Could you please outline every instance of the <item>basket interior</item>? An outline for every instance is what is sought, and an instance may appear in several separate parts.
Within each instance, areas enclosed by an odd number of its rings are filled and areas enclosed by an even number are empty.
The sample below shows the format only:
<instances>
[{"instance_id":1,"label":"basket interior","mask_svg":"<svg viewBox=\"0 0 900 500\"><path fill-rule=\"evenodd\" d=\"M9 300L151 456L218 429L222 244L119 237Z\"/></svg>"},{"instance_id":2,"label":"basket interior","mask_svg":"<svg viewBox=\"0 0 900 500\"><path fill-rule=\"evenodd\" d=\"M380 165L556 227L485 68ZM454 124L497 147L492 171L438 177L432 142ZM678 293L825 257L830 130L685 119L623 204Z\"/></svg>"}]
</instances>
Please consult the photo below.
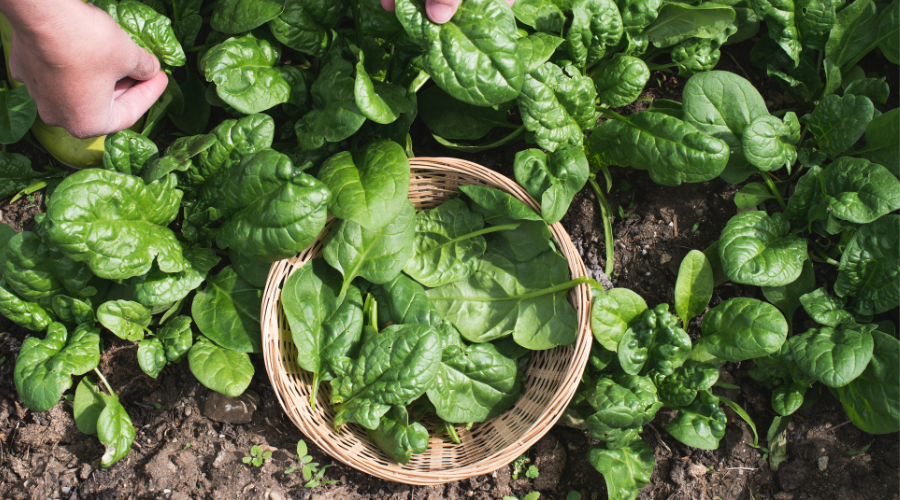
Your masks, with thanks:
<instances>
[{"instance_id":1,"label":"basket interior","mask_svg":"<svg viewBox=\"0 0 900 500\"><path fill-rule=\"evenodd\" d=\"M320 384L314 411L309 404L313 376L299 367L287 320L280 305L280 290L287 277L312 258L321 257L325 236L336 221L331 220L313 244L296 257L273 264L264 296L262 317L264 352L267 369L279 399L292 421L320 448L335 458L364 472L386 479L412 484L436 484L491 472L509 463L523 453L553 425L573 395L589 354L591 336L588 326L590 293L584 284L570 291L569 298L579 316L579 335L574 346L563 346L533 353L524 392L515 405L502 415L489 421L473 425L470 430L456 426L462 444L454 444L445 436L431 434L427 452L413 455L409 464L402 465L389 458L368 439L364 428L355 424L344 426L339 433L333 429L334 413L329 402L331 389L328 383ZM418 210L433 208L455 194L459 184L480 184L505 190L535 208L537 204L521 188L497 173L467 162L448 160L446 164L426 159L413 160L409 197ZM560 224L554 224L551 230L563 255L567 258L573 278L585 275L584 265Z\"/></svg>"}]
</instances>

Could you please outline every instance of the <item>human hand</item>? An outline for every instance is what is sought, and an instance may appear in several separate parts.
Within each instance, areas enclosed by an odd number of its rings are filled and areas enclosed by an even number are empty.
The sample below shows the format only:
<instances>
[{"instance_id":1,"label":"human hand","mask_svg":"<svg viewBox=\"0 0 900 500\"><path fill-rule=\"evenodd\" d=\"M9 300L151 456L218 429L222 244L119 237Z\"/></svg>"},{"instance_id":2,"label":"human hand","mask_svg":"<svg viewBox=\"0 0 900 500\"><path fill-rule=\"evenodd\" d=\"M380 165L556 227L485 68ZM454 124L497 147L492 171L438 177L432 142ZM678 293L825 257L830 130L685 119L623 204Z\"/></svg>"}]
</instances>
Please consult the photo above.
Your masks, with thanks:
<instances>
[{"instance_id":1,"label":"human hand","mask_svg":"<svg viewBox=\"0 0 900 500\"><path fill-rule=\"evenodd\" d=\"M86 138L120 131L133 125L163 93L168 81L156 57L137 45L105 11L78 0L39 3L29 12L17 11L16 0L0 2L13 26L9 63L11 77L26 85L43 121L50 125L63 127L75 137ZM52 4L52 12L40 11L40 4Z\"/></svg>"},{"instance_id":2,"label":"human hand","mask_svg":"<svg viewBox=\"0 0 900 500\"><path fill-rule=\"evenodd\" d=\"M448 22L456 12L462 0L426 0L426 12L430 20L435 23L440 24ZM395 0L381 0L382 7L388 11L395 11ZM516 0L506 0L511 7Z\"/></svg>"}]
</instances>

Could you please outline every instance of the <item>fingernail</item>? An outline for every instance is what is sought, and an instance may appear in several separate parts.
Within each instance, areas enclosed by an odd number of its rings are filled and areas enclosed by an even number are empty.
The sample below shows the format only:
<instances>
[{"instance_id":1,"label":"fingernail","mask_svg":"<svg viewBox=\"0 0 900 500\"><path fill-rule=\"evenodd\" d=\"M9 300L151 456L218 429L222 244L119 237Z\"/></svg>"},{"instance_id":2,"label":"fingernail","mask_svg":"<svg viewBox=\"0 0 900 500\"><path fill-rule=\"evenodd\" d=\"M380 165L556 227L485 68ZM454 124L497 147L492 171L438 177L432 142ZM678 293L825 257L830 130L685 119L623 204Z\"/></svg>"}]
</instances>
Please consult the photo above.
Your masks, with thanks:
<instances>
[{"instance_id":1,"label":"fingernail","mask_svg":"<svg viewBox=\"0 0 900 500\"><path fill-rule=\"evenodd\" d=\"M383 8L387 11L393 12L395 9L395 0L381 0L381 4Z\"/></svg>"},{"instance_id":2,"label":"fingernail","mask_svg":"<svg viewBox=\"0 0 900 500\"><path fill-rule=\"evenodd\" d=\"M426 3L426 11L428 16L434 23L441 24L448 22L454 15L456 9L447 5L436 3Z\"/></svg>"}]
</instances>

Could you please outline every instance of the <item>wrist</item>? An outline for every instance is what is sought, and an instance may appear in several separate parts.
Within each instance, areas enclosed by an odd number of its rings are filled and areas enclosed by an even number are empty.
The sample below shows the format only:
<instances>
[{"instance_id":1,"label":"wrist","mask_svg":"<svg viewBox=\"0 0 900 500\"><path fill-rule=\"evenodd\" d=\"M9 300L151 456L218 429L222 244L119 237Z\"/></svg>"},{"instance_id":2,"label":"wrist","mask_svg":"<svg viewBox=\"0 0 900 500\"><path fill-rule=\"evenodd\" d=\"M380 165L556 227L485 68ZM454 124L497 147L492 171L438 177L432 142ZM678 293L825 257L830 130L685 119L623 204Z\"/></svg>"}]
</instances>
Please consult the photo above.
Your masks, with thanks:
<instances>
[{"instance_id":1,"label":"wrist","mask_svg":"<svg viewBox=\"0 0 900 500\"><path fill-rule=\"evenodd\" d=\"M0 10L9 20L14 32L24 35L39 37L50 35L59 28L59 23L65 19L70 19L74 10L82 9L86 6L82 0L0 0Z\"/></svg>"}]
</instances>

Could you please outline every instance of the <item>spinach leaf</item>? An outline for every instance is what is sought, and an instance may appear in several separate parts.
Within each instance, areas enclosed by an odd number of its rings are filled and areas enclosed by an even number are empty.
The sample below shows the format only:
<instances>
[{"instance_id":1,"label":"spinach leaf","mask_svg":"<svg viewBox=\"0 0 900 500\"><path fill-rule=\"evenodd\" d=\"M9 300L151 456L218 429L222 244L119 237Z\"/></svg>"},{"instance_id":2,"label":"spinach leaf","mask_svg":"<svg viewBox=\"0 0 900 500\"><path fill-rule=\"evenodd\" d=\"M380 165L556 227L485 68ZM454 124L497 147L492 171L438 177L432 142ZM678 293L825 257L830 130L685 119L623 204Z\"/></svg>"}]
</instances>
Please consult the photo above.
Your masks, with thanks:
<instances>
[{"instance_id":1,"label":"spinach leaf","mask_svg":"<svg viewBox=\"0 0 900 500\"><path fill-rule=\"evenodd\" d=\"M189 170L192 166L191 158L212 146L216 141L216 137L211 134L176 138L167 149L164 156L150 164L147 168L142 169L141 176L145 183L150 183L158 180L175 171L183 172Z\"/></svg>"},{"instance_id":2,"label":"spinach leaf","mask_svg":"<svg viewBox=\"0 0 900 500\"><path fill-rule=\"evenodd\" d=\"M298 79L289 73L297 69L288 67L277 67L279 51L264 39L257 39L252 33L241 37L231 38L207 51L200 60L200 69L207 81L216 83L216 94L227 104L242 113L251 114L266 110L278 104L292 101L292 92L306 92L302 78Z\"/></svg>"},{"instance_id":3,"label":"spinach leaf","mask_svg":"<svg viewBox=\"0 0 900 500\"><path fill-rule=\"evenodd\" d=\"M658 15L658 12L663 3L661 0L616 0L617 5L622 16L625 34L628 42L628 46L625 51L626 55L633 55L637 56L646 51L649 43L649 39L644 33L644 29L655 21Z\"/></svg>"},{"instance_id":4,"label":"spinach leaf","mask_svg":"<svg viewBox=\"0 0 900 500\"><path fill-rule=\"evenodd\" d=\"M629 327L633 326L647 308L645 301L637 294L629 289L621 288L615 288L606 292L598 293L593 300L591 316L591 328L595 338L606 349L613 352L617 352L619 343Z\"/></svg>"},{"instance_id":5,"label":"spinach leaf","mask_svg":"<svg viewBox=\"0 0 900 500\"><path fill-rule=\"evenodd\" d=\"M719 377L719 370L715 366L694 361L688 361L669 375L656 383L662 403L671 407L682 407L690 405L696 397L698 391L708 391L715 384Z\"/></svg>"},{"instance_id":6,"label":"spinach leaf","mask_svg":"<svg viewBox=\"0 0 900 500\"><path fill-rule=\"evenodd\" d=\"M72 376L82 375L97 366L100 360L100 346L99 328L81 324L70 335L62 324L51 323L44 339L30 337L23 342L15 364L14 377L17 392L29 409L36 412L46 411L55 406L62 396L72 385Z\"/></svg>"},{"instance_id":7,"label":"spinach leaf","mask_svg":"<svg viewBox=\"0 0 900 500\"><path fill-rule=\"evenodd\" d=\"M97 434L97 422L100 414L106 406L105 397L97 385L97 378L93 376L85 376L81 380L76 388L73 404L73 416L77 427L82 433L90 435Z\"/></svg>"},{"instance_id":8,"label":"spinach leaf","mask_svg":"<svg viewBox=\"0 0 900 500\"><path fill-rule=\"evenodd\" d=\"M31 100L27 88L23 85L13 89L7 89L5 83L0 88L0 144L12 144L18 142L29 130L37 115L37 104Z\"/></svg>"},{"instance_id":9,"label":"spinach leaf","mask_svg":"<svg viewBox=\"0 0 900 500\"><path fill-rule=\"evenodd\" d=\"M560 221L568 210L570 204L576 195L584 186L590 173L587 159L583 150L579 148L566 148L547 154L537 149L530 149L519 152L515 155L514 171L516 179L528 192L534 198L541 201L541 216L547 224L553 224Z\"/></svg>"},{"instance_id":10,"label":"spinach leaf","mask_svg":"<svg viewBox=\"0 0 900 500\"><path fill-rule=\"evenodd\" d=\"M459 185L459 191L469 197L473 202L487 210L501 216L517 220L542 221L543 219L536 212L520 201L511 195L498 189L494 189L489 187L476 185Z\"/></svg>"},{"instance_id":11,"label":"spinach leaf","mask_svg":"<svg viewBox=\"0 0 900 500\"><path fill-rule=\"evenodd\" d=\"M95 324L95 316L94 311L90 304L75 298L64 295L55 295L51 301L52 309L60 322L71 325L79 325L83 323Z\"/></svg>"},{"instance_id":12,"label":"spinach leaf","mask_svg":"<svg viewBox=\"0 0 900 500\"><path fill-rule=\"evenodd\" d=\"M834 217L855 223L864 224L872 222L887 214L900 208L900 181L885 168L861 158L842 157L827 166L818 176L821 192L810 209L825 211Z\"/></svg>"},{"instance_id":13,"label":"spinach leaf","mask_svg":"<svg viewBox=\"0 0 900 500\"><path fill-rule=\"evenodd\" d=\"M789 339L790 348L798 367L809 376L829 387L843 387L862 373L872 357L874 342L871 332L875 329L875 325L861 326L852 321L841 323L834 327L825 326L813 328L802 334Z\"/></svg>"},{"instance_id":14,"label":"spinach leaf","mask_svg":"<svg viewBox=\"0 0 900 500\"><path fill-rule=\"evenodd\" d=\"M440 314L426 294L424 287L401 272L390 282L380 285L373 285L368 292L376 299L379 324L419 324L432 326L441 336L442 348L446 350L450 346L463 347L459 333L453 325L442 318ZM498 348L501 353L505 355L503 351ZM519 356L506 356L515 358Z\"/></svg>"},{"instance_id":15,"label":"spinach leaf","mask_svg":"<svg viewBox=\"0 0 900 500\"><path fill-rule=\"evenodd\" d=\"M453 347L444 350L443 357L433 384L426 392L430 401L434 404L438 417L447 422L455 423L481 422L499 415L513 404L521 391L521 382L518 376L518 368L515 360L501 355L491 343L473 345L465 348Z\"/></svg>"},{"instance_id":16,"label":"spinach leaf","mask_svg":"<svg viewBox=\"0 0 900 500\"><path fill-rule=\"evenodd\" d=\"M632 500L636 499L641 489L649 484L655 464L653 449L641 440L637 439L628 445L618 449L610 449L601 445L592 447L588 453L588 461L603 475L610 500Z\"/></svg>"},{"instance_id":17,"label":"spinach leaf","mask_svg":"<svg viewBox=\"0 0 900 500\"><path fill-rule=\"evenodd\" d=\"M217 173L224 167L238 164L243 157L270 147L273 141L275 129L274 119L265 114L254 114L235 120L225 120L209 132L218 140L209 148L199 153L198 168L187 171L186 176L189 180L188 185L197 187L203 184Z\"/></svg>"},{"instance_id":18,"label":"spinach leaf","mask_svg":"<svg viewBox=\"0 0 900 500\"><path fill-rule=\"evenodd\" d=\"M323 259L316 258L310 261L288 278L282 291L282 305L290 326L293 341L298 351L297 362L302 368L315 374L315 382L334 379L337 372L334 365L340 357L352 357L358 351L363 325L363 311L362 294L356 286L351 285L343 296L338 295L342 281L341 274L328 266Z\"/></svg>"},{"instance_id":19,"label":"spinach leaf","mask_svg":"<svg viewBox=\"0 0 900 500\"><path fill-rule=\"evenodd\" d=\"M826 288L822 287L800 297L799 300L807 314L815 321L823 325L834 327L843 322L854 320L854 316L844 309L846 299L836 297L828 293Z\"/></svg>"},{"instance_id":20,"label":"spinach leaf","mask_svg":"<svg viewBox=\"0 0 900 500\"><path fill-rule=\"evenodd\" d=\"M718 249L725 274L736 283L760 286L780 286L788 284L797 279L802 271L803 263L807 258L806 241L798 236L790 233L790 223L781 213L775 213L772 217L757 211L749 211L738 214L729 220L722 232L719 240Z\"/></svg>"},{"instance_id":21,"label":"spinach leaf","mask_svg":"<svg viewBox=\"0 0 900 500\"><path fill-rule=\"evenodd\" d=\"M650 76L650 72L646 63L638 58L615 53L612 59L594 79L598 92L597 99L600 104L613 108L620 107L633 103L640 95Z\"/></svg>"},{"instance_id":22,"label":"spinach leaf","mask_svg":"<svg viewBox=\"0 0 900 500\"><path fill-rule=\"evenodd\" d=\"M735 11L730 7L713 3L694 5L678 3L665 4L660 10L659 14L655 21L644 30L643 34L657 47L662 48L671 46L693 37L700 38L713 38L723 32L735 19Z\"/></svg>"},{"instance_id":23,"label":"spinach leaf","mask_svg":"<svg viewBox=\"0 0 900 500\"><path fill-rule=\"evenodd\" d=\"M271 264L254 260L247 257L233 249L229 249L229 257L232 266L239 276L256 288L264 288L268 279Z\"/></svg>"},{"instance_id":24,"label":"spinach leaf","mask_svg":"<svg viewBox=\"0 0 900 500\"><path fill-rule=\"evenodd\" d=\"M176 189L176 179L171 175L160 181L148 184L136 177L98 169L80 170L69 176L59 184L47 204L46 229L49 240L70 258L79 262L86 262L94 274L104 279L125 279L146 274L154 261L162 272L181 272L186 265L179 242L168 226L178 214L182 192Z\"/></svg>"},{"instance_id":25,"label":"spinach leaf","mask_svg":"<svg viewBox=\"0 0 900 500\"><path fill-rule=\"evenodd\" d=\"M545 221L520 221L497 215L486 215L485 221L486 225L494 227L498 226L518 223L520 225L515 229L501 231L487 235L488 246L498 253L502 253L520 262L529 261L546 250L555 248L552 242L553 237Z\"/></svg>"},{"instance_id":26,"label":"spinach leaf","mask_svg":"<svg viewBox=\"0 0 900 500\"><path fill-rule=\"evenodd\" d=\"M195 295L191 310L193 318L203 335L213 342L227 349L244 353L262 353L260 322L260 314L262 291L252 286L237 275L233 268L229 266L207 280L207 286Z\"/></svg>"},{"instance_id":27,"label":"spinach leaf","mask_svg":"<svg viewBox=\"0 0 900 500\"><path fill-rule=\"evenodd\" d=\"M638 169L649 171L651 179L662 185L677 186L684 182L701 182L717 177L726 166L730 154L728 145L723 141L705 134L690 124L666 114L653 112L641 112L624 117L619 116L598 126L590 138L592 158L605 165L631 166Z\"/></svg>"},{"instance_id":28,"label":"spinach leaf","mask_svg":"<svg viewBox=\"0 0 900 500\"><path fill-rule=\"evenodd\" d=\"M695 38L691 38L678 44L672 49L671 54L672 61L678 66L679 75L689 77L695 73L711 71L716 67L721 56L719 49L721 45L719 38L709 39Z\"/></svg>"},{"instance_id":29,"label":"spinach leaf","mask_svg":"<svg viewBox=\"0 0 900 500\"><path fill-rule=\"evenodd\" d=\"M364 64L364 51L358 53L359 61L356 65L356 75L354 87L354 92L356 103L363 115L373 121L380 124L389 124L398 119L402 114L413 110L413 103L409 98L406 89L400 86L372 79L367 73Z\"/></svg>"},{"instance_id":30,"label":"spinach leaf","mask_svg":"<svg viewBox=\"0 0 900 500\"><path fill-rule=\"evenodd\" d=\"M517 20L524 24L533 28L539 32L562 33L566 20L565 16L559 6L553 0L520 0L512 4L512 10Z\"/></svg>"},{"instance_id":31,"label":"spinach leaf","mask_svg":"<svg viewBox=\"0 0 900 500\"><path fill-rule=\"evenodd\" d=\"M171 20L155 11L150 7L136 0L123 0L119 2L112 0L98 0L93 3L108 13L130 37L135 43L157 57L162 62L170 66L183 66L186 61L186 56L171 27Z\"/></svg>"},{"instance_id":32,"label":"spinach leaf","mask_svg":"<svg viewBox=\"0 0 900 500\"><path fill-rule=\"evenodd\" d=\"M499 254L488 252L474 264L475 272L470 278L427 290L427 294L443 317L453 323L465 339L471 342L482 343L511 334L518 344L533 350L549 349L574 342L577 335L577 319L573 308L566 298L566 291L574 285L569 279L570 273L565 258L549 249L528 263L516 263Z\"/></svg>"},{"instance_id":33,"label":"spinach leaf","mask_svg":"<svg viewBox=\"0 0 900 500\"><path fill-rule=\"evenodd\" d=\"M406 464L410 461L412 454L424 453L427 449L429 438L428 430L421 424L417 422L411 422L406 408L402 406L394 406L381 419L376 429L366 429L366 433L373 442L392 459L402 464Z\"/></svg>"},{"instance_id":34,"label":"spinach leaf","mask_svg":"<svg viewBox=\"0 0 900 500\"><path fill-rule=\"evenodd\" d=\"M154 338L141 340L138 344L137 356L138 364L143 372L152 378L156 378L165 366L167 361L164 348L162 342Z\"/></svg>"},{"instance_id":35,"label":"spinach leaf","mask_svg":"<svg viewBox=\"0 0 900 500\"><path fill-rule=\"evenodd\" d=\"M7 258L6 253L10 241L17 233L13 228L5 224L0 223L0 277L1 279L6 266Z\"/></svg>"},{"instance_id":36,"label":"spinach leaf","mask_svg":"<svg viewBox=\"0 0 900 500\"><path fill-rule=\"evenodd\" d=\"M794 62L794 66L798 65L802 48L800 40L800 31L797 27L796 21L794 0L752 0L751 3L756 13L769 26L769 37L777 43L790 57Z\"/></svg>"},{"instance_id":37,"label":"spinach leaf","mask_svg":"<svg viewBox=\"0 0 900 500\"><path fill-rule=\"evenodd\" d=\"M192 318L188 316L177 316L167 321L164 327L159 329L156 334L156 338L162 343L165 356L168 362L177 363L181 361L191 348L193 343L193 337L191 329Z\"/></svg>"},{"instance_id":38,"label":"spinach leaf","mask_svg":"<svg viewBox=\"0 0 900 500\"><path fill-rule=\"evenodd\" d=\"M863 50L868 51L869 46L875 41L879 33L879 21L876 11L875 3L871 0L860 0L852 3L839 11L825 47L825 56L837 67L841 67L862 55Z\"/></svg>"},{"instance_id":39,"label":"spinach leaf","mask_svg":"<svg viewBox=\"0 0 900 500\"><path fill-rule=\"evenodd\" d=\"M794 313L801 305L803 301L802 297L815 289L815 276L811 260L805 260L800 276L794 281L786 285L772 287L768 286L763 286L761 291L766 299L771 303L780 309L786 318L789 326L793 324L793 317Z\"/></svg>"},{"instance_id":40,"label":"spinach leaf","mask_svg":"<svg viewBox=\"0 0 900 500\"><path fill-rule=\"evenodd\" d=\"M678 273L675 286L675 309L678 315L682 320L683 324L686 328L693 317L705 311L712 296L714 285L713 271L710 263L702 251L692 249L681 262Z\"/></svg>"},{"instance_id":41,"label":"spinach leaf","mask_svg":"<svg viewBox=\"0 0 900 500\"><path fill-rule=\"evenodd\" d=\"M99 441L105 446L105 451L101 458L101 466L109 467L129 453L136 434L133 424L128 414L115 395L109 396L101 396L105 404L104 409L99 413L96 425Z\"/></svg>"},{"instance_id":42,"label":"spinach leaf","mask_svg":"<svg viewBox=\"0 0 900 500\"><path fill-rule=\"evenodd\" d=\"M326 58L326 63L321 69L318 77L310 88L314 109L296 122L295 129L301 149L313 150L323 146L326 142L337 142L347 139L361 128L366 119L357 105L355 98L355 80L352 76L354 68L352 64L338 56ZM340 50L334 46L333 51Z\"/></svg>"},{"instance_id":43,"label":"spinach leaf","mask_svg":"<svg viewBox=\"0 0 900 500\"><path fill-rule=\"evenodd\" d=\"M633 375L652 373L667 376L684 363L691 351L691 341L686 332L677 326L677 320L668 311L668 304L660 304L654 308L646 310L625 333L620 340L617 352L620 364L624 372Z\"/></svg>"},{"instance_id":44,"label":"spinach leaf","mask_svg":"<svg viewBox=\"0 0 900 500\"><path fill-rule=\"evenodd\" d=\"M601 60L612 49L616 48L624 32L623 20L618 8L612 0L582 0L577 2L572 6L571 11L573 16L572 21L566 32L565 47L566 51L576 64L581 66Z\"/></svg>"},{"instance_id":45,"label":"spinach leaf","mask_svg":"<svg viewBox=\"0 0 900 500\"><path fill-rule=\"evenodd\" d=\"M900 215L888 214L869 224L862 226L852 237L842 255L837 278L834 287L836 293L843 297L851 297L850 306L859 314L876 314L888 311L900 301L900 258L895 250L900 244Z\"/></svg>"},{"instance_id":46,"label":"spinach leaf","mask_svg":"<svg viewBox=\"0 0 900 500\"><path fill-rule=\"evenodd\" d=\"M475 260L483 255L486 248L485 238L480 235L492 229L483 230L483 217L478 213L470 210L462 200L456 198L448 201L433 209L419 212L416 218L416 231L412 254L403 269L409 276L425 286L435 287L468 278L474 271Z\"/></svg>"},{"instance_id":47,"label":"spinach leaf","mask_svg":"<svg viewBox=\"0 0 900 500\"><path fill-rule=\"evenodd\" d=\"M496 127L509 127L510 123L506 120L507 112L500 109L495 109L491 107L479 107L453 98L437 86L431 86L419 93L420 109L420 116L432 133L447 139L456 139L473 140L482 138L491 130Z\"/></svg>"},{"instance_id":48,"label":"spinach leaf","mask_svg":"<svg viewBox=\"0 0 900 500\"><path fill-rule=\"evenodd\" d=\"M591 129L596 119L594 107L597 92L591 79L581 75L579 70L573 66L567 66L565 72L553 63L549 62L525 76L521 93L516 100L521 113L523 122L527 130L534 133L538 145L551 152L566 146L581 147L583 142L582 129L587 130Z\"/></svg>"},{"instance_id":49,"label":"spinach leaf","mask_svg":"<svg viewBox=\"0 0 900 500\"><path fill-rule=\"evenodd\" d=\"M788 326L782 315L775 306L755 299L739 297L731 299L713 308L703 317L702 337L695 342L696 347L720 359L736 362L759 357L778 352L787 337Z\"/></svg>"},{"instance_id":50,"label":"spinach leaf","mask_svg":"<svg viewBox=\"0 0 900 500\"><path fill-rule=\"evenodd\" d=\"M139 177L144 167L153 163L159 156L159 152L155 143L148 138L128 129L108 135L104 141L103 164L106 169Z\"/></svg>"},{"instance_id":51,"label":"spinach leaf","mask_svg":"<svg viewBox=\"0 0 900 500\"><path fill-rule=\"evenodd\" d=\"M440 336L433 328L426 325L394 325L382 330L379 334L365 336L357 359L351 361L345 372L333 382L332 403L337 404L334 424L336 428L348 423L358 423L368 429L376 429L382 416L394 405L405 405L422 395L431 387L438 374L442 350Z\"/></svg>"},{"instance_id":52,"label":"spinach leaf","mask_svg":"<svg viewBox=\"0 0 900 500\"><path fill-rule=\"evenodd\" d=\"M400 273L413 251L412 245L415 235L415 207L407 199L396 218L387 225L376 230L372 230L351 220L341 220L331 230L324 242L323 256L328 263L343 274L344 280L340 295L343 295L354 278L361 276L372 283L379 284L388 282Z\"/></svg>"},{"instance_id":53,"label":"spinach leaf","mask_svg":"<svg viewBox=\"0 0 900 500\"><path fill-rule=\"evenodd\" d=\"M28 187L35 179L45 176L45 174L34 171L31 167L31 162L27 157L14 153L0 152L0 198L6 198L11 196Z\"/></svg>"},{"instance_id":54,"label":"spinach leaf","mask_svg":"<svg viewBox=\"0 0 900 500\"><path fill-rule=\"evenodd\" d=\"M100 305L97 311L97 319L101 324L123 340L134 341L142 340L151 320L151 311L139 303L126 300L110 300Z\"/></svg>"},{"instance_id":55,"label":"spinach leaf","mask_svg":"<svg viewBox=\"0 0 900 500\"><path fill-rule=\"evenodd\" d=\"M900 64L900 28L900 2L894 1L880 12L881 20L879 24L878 33L873 43L878 45L886 59L895 64ZM869 51L863 51L863 55Z\"/></svg>"},{"instance_id":56,"label":"spinach leaf","mask_svg":"<svg viewBox=\"0 0 900 500\"><path fill-rule=\"evenodd\" d=\"M379 139L368 143L356 150L339 153L326 160L319 171L318 178L332 192L332 199L327 208L336 217L352 221L371 231L378 231L396 219L398 215L408 204L407 196L409 191L410 169L409 162L402 147L393 141Z\"/></svg>"},{"instance_id":57,"label":"spinach leaf","mask_svg":"<svg viewBox=\"0 0 900 500\"><path fill-rule=\"evenodd\" d=\"M819 149L826 154L829 158L833 159L853 145L864 133L867 123L872 120L874 109L872 102L866 97L860 96L846 95L842 97L835 95L829 95L822 99L811 114L805 115L799 120L808 125L810 132L817 138Z\"/></svg>"},{"instance_id":58,"label":"spinach leaf","mask_svg":"<svg viewBox=\"0 0 900 500\"><path fill-rule=\"evenodd\" d=\"M650 378L625 374L620 372L610 377L602 377L587 386L586 400L593 408L595 412L587 420L587 425L592 437L619 447L629 443L621 438L621 430L638 429L651 421L662 404L658 399L656 387Z\"/></svg>"},{"instance_id":59,"label":"spinach leaf","mask_svg":"<svg viewBox=\"0 0 900 500\"><path fill-rule=\"evenodd\" d=\"M519 49L524 61L525 69L525 73L531 73L547 63L558 46L563 43L564 39L542 32L537 32L518 40Z\"/></svg>"},{"instance_id":60,"label":"spinach leaf","mask_svg":"<svg viewBox=\"0 0 900 500\"><path fill-rule=\"evenodd\" d=\"M319 58L324 57L331 38L332 29L337 28L347 12L348 4L347 0L325 1L287 0L284 4L284 10L267 24L277 40L291 48Z\"/></svg>"},{"instance_id":61,"label":"spinach leaf","mask_svg":"<svg viewBox=\"0 0 900 500\"><path fill-rule=\"evenodd\" d=\"M43 307L36 303L25 301L13 293L11 289L4 279L0 279L0 313L9 320L24 328L34 331L41 331L48 327L53 321L50 315Z\"/></svg>"},{"instance_id":62,"label":"spinach leaf","mask_svg":"<svg viewBox=\"0 0 900 500\"><path fill-rule=\"evenodd\" d=\"M724 412L719 409L719 398L707 391L699 392L699 397L688 406L680 409L677 415L666 427L669 434L688 446L701 449L712 450L718 448L719 442L724 436L727 418Z\"/></svg>"},{"instance_id":63,"label":"spinach leaf","mask_svg":"<svg viewBox=\"0 0 900 500\"><path fill-rule=\"evenodd\" d=\"M11 290L25 301L38 303L45 307L50 306L52 296L66 292L66 288L56 273L50 254L50 250L40 237L32 232L24 231L11 237L6 248L6 263L3 276Z\"/></svg>"},{"instance_id":64,"label":"spinach leaf","mask_svg":"<svg viewBox=\"0 0 900 500\"><path fill-rule=\"evenodd\" d=\"M747 184L735 193L734 202L738 209L751 209L761 205L765 200L774 199L774 196L764 184L752 182Z\"/></svg>"},{"instance_id":65,"label":"spinach leaf","mask_svg":"<svg viewBox=\"0 0 900 500\"><path fill-rule=\"evenodd\" d=\"M211 111L211 106L205 98L207 88L197 75L193 72L188 72L185 82L179 85L181 92L184 97L185 107L183 112L176 114L171 107L166 110L169 118L175 126L188 135L202 134L208 123Z\"/></svg>"},{"instance_id":66,"label":"spinach leaf","mask_svg":"<svg viewBox=\"0 0 900 500\"><path fill-rule=\"evenodd\" d=\"M239 165L222 174L223 214L227 219L217 235L218 241L252 259L265 262L272 262L295 255L307 247L323 229L327 217L326 208L331 198L331 194L323 183L294 166L287 156L269 149L265 149L244 158Z\"/></svg>"},{"instance_id":67,"label":"spinach leaf","mask_svg":"<svg viewBox=\"0 0 900 500\"><path fill-rule=\"evenodd\" d=\"M864 96L870 99L873 103L883 105L886 103L890 92L888 84L886 82L886 77L880 78L861 78L851 82L844 88L844 95L853 95Z\"/></svg>"},{"instance_id":68,"label":"spinach leaf","mask_svg":"<svg viewBox=\"0 0 900 500\"><path fill-rule=\"evenodd\" d=\"M220 32L233 35L252 30L277 17L285 10L285 0L223 0L215 4L210 23L213 29Z\"/></svg>"},{"instance_id":69,"label":"spinach leaf","mask_svg":"<svg viewBox=\"0 0 900 500\"><path fill-rule=\"evenodd\" d=\"M898 407L900 397L900 341L889 335L875 330L872 334L874 342L872 359L863 373L847 385L836 389L838 397L852 422L863 431L875 434L883 434L897 432L900 428L900 413Z\"/></svg>"},{"instance_id":70,"label":"spinach leaf","mask_svg":"<svg viewBox=\"0 0 900 500\"><path fill-rule=\"evenodd\" d=\"M206 278L210 270L218 264L221 260L212 249L196 248L188 248L183 250L183 255L188 264L183 271L176 273L164 273L154 266L148 274L132 278L132 285L136 300L144 306L161 306L183 299L193 290L200 286Z\"/></svg>"},{"instance_id":71,"label":"spinach leaf","mask_svg":"<svg viewBox=\"0 0 900 500\"><path fill-rule=\"evenodd\" d=\"M736 74L720 71L713 71L692 76L684 87L683 98L684 120L706 134L724 141L730 149L727 165L721 175L726 182L733 183L743 182L756 171L750 164L741 149L741 138L746 128L757 118L768 115L764 100L760 94L750 82Z\"/></svg>"},{"instance_id":72,"label":"spinach leaf","mask_svg":"<svg viewBox=\"0 0 900 500\"><path fill-rule=\"evenodd\" d=\"M228 396L235 397L240 396L247 388L253 375L254 371L248 354L220 347L209 340L205 337L201 336L189 351L188 356L189 366L191 371L203 385L212 390Z\"/></svg>"},{"instance_id":73,"label":"spinach leaf","mask_svg":"<svg viewBox=\"0 0 900 500\"><path fill-rule=\"evenodd\" d=\"M784 166L789 170L797 159L796 145L800 140L800 124L794 112L787 112L782 121L770 115L762 116L752 121L750 125L746 128L741 138L741 148L747 160L758 169L764 171L772 171L777 170Z\"/></svg>"},{"instance_id":74,"label":"spinach leaf","mask_svg":"<svg viewBox=\"0 0 900 500\"><path fill-rule=\"evenodd\" d=\"M790 415L797 411L803 404L807 386L803 383L792 380L789 384L785 384L773 389L771 401L773 410L780 415L785 416Z\"/></svg>"},{"instance_id":75,"label":"spinach leaf","mask_svg":"<svg viewBox=\"0 0 900 500\"><path fill-rule=\"evenodd\" d=\"M172 11L170 16L172 20L172 27L176 37L183 46L192 47L201 28L204 21L200 14L202 0L188 0L184 1L174 1L171 3Z\"/></svg>"},{"instance_id":76,"label":"spinach leaf","mask_svg":"<svg viewBox=\"0 0 900 500\"><path fill-rule=\"evenodd\" d=\"M515 37L516 31L515 19L509 5L497 0L470 0L460 5L450 22L439 25L433 23L426 17L425 4L422 0L401 0L396 2L396 13L407 34L418 44L425 48L423 63L425 69L439 86L453 97L477 106L488 106L500 104L516 98L522 88L524 76L524 66Z\"/></svg>"}]
</instances>

